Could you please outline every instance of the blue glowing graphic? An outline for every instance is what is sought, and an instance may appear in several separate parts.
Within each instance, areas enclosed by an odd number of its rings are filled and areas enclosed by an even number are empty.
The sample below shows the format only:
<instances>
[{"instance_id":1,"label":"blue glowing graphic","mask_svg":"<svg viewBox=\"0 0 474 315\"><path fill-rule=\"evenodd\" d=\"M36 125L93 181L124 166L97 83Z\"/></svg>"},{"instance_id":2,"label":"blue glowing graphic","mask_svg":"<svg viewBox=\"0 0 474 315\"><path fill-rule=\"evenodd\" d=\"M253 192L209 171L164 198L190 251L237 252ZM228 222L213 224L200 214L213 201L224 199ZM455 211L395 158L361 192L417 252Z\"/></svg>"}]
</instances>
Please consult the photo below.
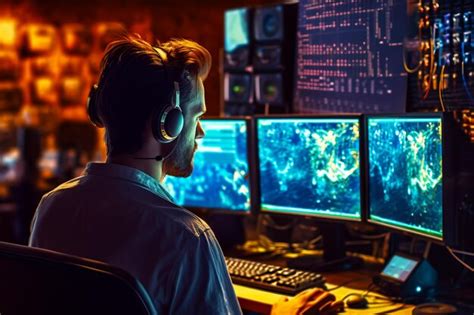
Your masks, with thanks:
<instances>
[{"instance_id":1,"label":"blue glowing graphic","mask_svg":"<svg viewBox=\"0 0 474 315\"><path fill-rule=\"evenodd\" d=\"M245 46L249 44L249 31L247 14L248 10L244 8L236 9L225 11L225 52L232 52L241 46Z\"/></svg>"},{"instance_id":2,"label":"blue glowing graphic","mask_svg":"<svg viewBox=\"0 0 474 315\"><path fill-rule=\"evenodd\" d=\"M360 219L360 214L359 125L358 119L348 118L314 118L266 119L260 118L257 122L261 201L262 210L273 211L294 214Z\"/></svg>"},{"instance_id":3,"label":"blue glowing graphic","mask_svg":"<svg viewBox=\"0 0 474 315\"><path fill-rule=\"evenodd\" d=\"M369 185L370 218L375 221L427 235L438 237L442 237L442 134L440 117L421 118L417 117L389 118L373 118L368 118Z\"/></svg>"},{"instance_id":4,"label":"blue glowing graphic","mask_svg":"<svg viewBox=\"0 0 474 315\"><path fill-rule=\"evenodd\" d=\"M190 178L166 177L164 184L166 188L178 204L187 207L241 211L250 211L249 172L247 150L247 128L245 120L201 120L202 126L206 134L202 140L198 140L198 149L194 158L194 171Z\"/></svg>"},{"instance_id":5,"label":"blue glowing graphic","mask_svg":"<svg viewBox=\"0 0 474 315\"><path fill-rule=\"evenodd\" d=\"M390 261L384 269L383 268L382 275L394 278L400 281L405 282L413 271L418 263L416 260L409 259L405 257L394 255Z\"/></svg>"}]
</instances>

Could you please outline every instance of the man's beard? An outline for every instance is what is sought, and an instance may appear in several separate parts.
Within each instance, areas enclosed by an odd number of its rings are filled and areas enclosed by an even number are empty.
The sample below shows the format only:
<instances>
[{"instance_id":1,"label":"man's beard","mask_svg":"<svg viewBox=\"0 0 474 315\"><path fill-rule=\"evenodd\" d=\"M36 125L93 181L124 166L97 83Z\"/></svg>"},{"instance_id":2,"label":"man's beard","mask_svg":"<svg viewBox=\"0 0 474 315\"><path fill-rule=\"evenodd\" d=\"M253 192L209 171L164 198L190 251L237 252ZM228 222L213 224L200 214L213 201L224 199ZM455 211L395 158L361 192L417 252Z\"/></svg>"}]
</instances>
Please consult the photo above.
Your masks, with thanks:
<instances>
[{"instance_id":1,"label":"man's beard","mask_svg":"<svg viewBox=\"0 0 474 315\"><path fill-rule=\"evenodd\" d=\"M192 144L183 143L182 139L186 137L180 137L177 141L175 150L163 161L163 169L166 175L178 177L188 177L192 174L194 166L193 160L194 156L197 146L193 140Z\"/></svg>"}]
</instances>

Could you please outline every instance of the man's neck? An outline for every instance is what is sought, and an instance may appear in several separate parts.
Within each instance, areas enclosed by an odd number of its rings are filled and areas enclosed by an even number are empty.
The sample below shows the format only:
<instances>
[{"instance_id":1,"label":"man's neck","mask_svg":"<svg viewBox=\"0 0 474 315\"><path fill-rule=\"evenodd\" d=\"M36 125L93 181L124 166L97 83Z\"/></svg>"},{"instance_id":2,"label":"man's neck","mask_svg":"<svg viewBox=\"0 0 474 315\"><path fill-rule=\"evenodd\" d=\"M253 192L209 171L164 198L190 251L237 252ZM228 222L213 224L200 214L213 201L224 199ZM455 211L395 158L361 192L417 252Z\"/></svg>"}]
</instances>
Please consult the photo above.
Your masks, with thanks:
<instances>
[{"instance_id":1,"label":"man's neck","mask_svg":"<svg viewBox=\"0 0 474 315\"><path fill-rule=\"evenodd\" d=\"M156 179L157 181L161 182L164 178L162 171L162 161L157 161L153 159L138 159L134 156L124 154L122 155L118 155L108 156L105 163L110 163L122 165L134 168L144 172L149 175Z\"/></svg>"}]
</instances>

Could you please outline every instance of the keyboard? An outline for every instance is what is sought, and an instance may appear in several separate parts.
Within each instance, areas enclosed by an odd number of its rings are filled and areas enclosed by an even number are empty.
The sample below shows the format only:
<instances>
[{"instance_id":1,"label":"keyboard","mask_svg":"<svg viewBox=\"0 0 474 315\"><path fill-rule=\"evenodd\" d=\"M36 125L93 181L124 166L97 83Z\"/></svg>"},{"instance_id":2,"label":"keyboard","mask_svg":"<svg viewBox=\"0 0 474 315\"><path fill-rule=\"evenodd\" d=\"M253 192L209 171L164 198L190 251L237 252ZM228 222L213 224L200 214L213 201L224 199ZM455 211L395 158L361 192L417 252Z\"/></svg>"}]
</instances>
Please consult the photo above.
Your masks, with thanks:
<instances>
[{"instance_id":1,"label":"keyboard","mask_svg":"<svg viewBox=\"0 0 474 315\"><path fill-rule=\"evenodd\" d=\"M315 287L324 288L325 282L325 278L321 275L317 273L272 265L241 259L226 257L226 263L233 283L288 295L295 295L304 290Z\"/></svg>"}]
</instances>

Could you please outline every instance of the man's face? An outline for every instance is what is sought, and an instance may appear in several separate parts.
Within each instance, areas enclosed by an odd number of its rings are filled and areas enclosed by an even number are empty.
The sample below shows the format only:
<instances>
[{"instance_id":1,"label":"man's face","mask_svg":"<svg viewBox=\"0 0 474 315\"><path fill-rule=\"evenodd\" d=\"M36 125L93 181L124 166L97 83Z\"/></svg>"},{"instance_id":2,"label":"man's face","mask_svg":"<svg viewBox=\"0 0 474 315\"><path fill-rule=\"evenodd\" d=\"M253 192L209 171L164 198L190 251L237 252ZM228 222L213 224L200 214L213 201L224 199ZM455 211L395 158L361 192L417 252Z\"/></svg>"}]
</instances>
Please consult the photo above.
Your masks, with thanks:
<instances>
[{"instance_id":1,"label":"man's face","mask_svg":"<svg viewBox=\"0 0 474 315\"><path fill-rule=\"evenodd\" d=\"M184 126L180 136L177 140L176 147L173 153L163 161L163 170L165 174L178 177L186 177L190 176L193 170L193 160L195 152L197 149L197 144L196 139L204 138L204 131L201 125L200 118L206 111L204 87L201 79L198 79L193 95L189 103L185 105L183 109L184 119Z\"/></svg>"}]
</instances>

